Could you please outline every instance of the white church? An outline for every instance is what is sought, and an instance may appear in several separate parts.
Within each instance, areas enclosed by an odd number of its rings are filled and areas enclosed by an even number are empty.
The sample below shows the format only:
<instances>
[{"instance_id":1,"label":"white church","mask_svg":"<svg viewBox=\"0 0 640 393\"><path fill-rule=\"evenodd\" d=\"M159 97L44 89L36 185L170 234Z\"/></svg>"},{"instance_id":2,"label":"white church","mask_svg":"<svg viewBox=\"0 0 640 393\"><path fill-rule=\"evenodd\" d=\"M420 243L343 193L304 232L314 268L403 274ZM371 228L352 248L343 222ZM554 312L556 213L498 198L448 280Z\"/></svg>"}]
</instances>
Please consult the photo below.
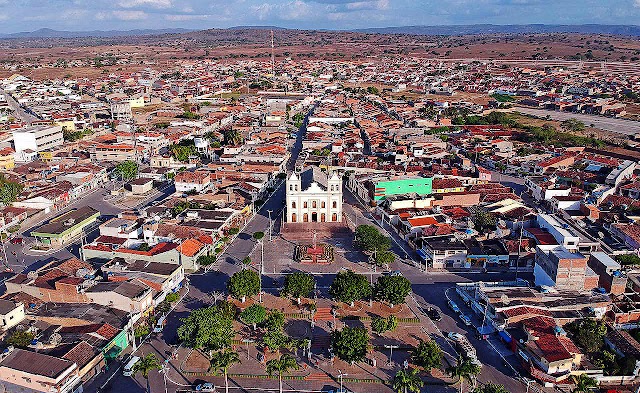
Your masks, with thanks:
<instances>
[{"instance_id":1,"label":"white church","mask_svg":"<svg viewBox=\"0 0 640 393\"><path fill-rule=\"evenodd\" d=\"M342 222L342 179L335 171L328 176L313 167L301 173L292 173L286 181L286 222L291 223L320 222Z\"/></svg>"}]
</instances>

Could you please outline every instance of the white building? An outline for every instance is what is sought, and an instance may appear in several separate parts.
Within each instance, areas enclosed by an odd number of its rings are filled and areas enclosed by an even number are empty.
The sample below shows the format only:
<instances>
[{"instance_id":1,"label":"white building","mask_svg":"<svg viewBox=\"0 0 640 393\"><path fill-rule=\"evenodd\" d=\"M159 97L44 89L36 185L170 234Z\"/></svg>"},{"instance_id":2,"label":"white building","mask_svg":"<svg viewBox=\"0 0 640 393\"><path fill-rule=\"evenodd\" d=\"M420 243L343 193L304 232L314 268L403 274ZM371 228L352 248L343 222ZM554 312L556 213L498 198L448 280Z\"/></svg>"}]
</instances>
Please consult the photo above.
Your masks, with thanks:
<instances>
[{"instance_id":1,"label":"white building","mask_svg":"<svg viewBox=\"0 0 640 393\"><path fill-rule=\"evenodd\" d=\"M15 160L19 162L23 162L27 161L26 156L31 152L38 152L57 147L63 145L64 141L62 126L31 126L12 131L14 142Z\"/></svg>"},{"instance_id":2,"label":"white building","mask_svg":"<svg viewBox=\"0 0 640 393\"><path fill-rule=\"evenodd\" d=\"M300 174L294 173L286 180L286 202L287 212L286 219L288 223L305 222L342 222L342 178L335 172L328 177L321 173L314 173L314 169L310 169Z\"/></svg>"}]
</instances>

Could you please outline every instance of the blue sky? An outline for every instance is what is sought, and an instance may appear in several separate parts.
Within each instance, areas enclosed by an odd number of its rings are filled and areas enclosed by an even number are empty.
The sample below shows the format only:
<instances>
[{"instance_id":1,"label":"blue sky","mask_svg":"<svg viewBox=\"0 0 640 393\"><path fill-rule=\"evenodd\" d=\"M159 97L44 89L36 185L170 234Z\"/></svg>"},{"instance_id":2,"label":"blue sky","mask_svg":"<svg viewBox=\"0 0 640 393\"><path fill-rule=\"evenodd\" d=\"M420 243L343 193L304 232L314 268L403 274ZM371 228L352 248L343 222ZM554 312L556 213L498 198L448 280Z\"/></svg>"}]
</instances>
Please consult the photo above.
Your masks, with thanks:
<instances>
[{"instance_id":1,"label":"blue sky","mask_svg":"<svg viewBox=\"0 0 640 393\"><path fill-rule=\"evenodd\" d=\"M0 0L0 33L30 31L45 27L62 30L119 30L123 29L180 27L198 29L247 25L273 25L292 28L343 29L413 25L475 24L480 23L507 24L541 23L552 24L578 24L589 23L612 24L640 24L640 0Z\"/></svg>"}]
</instances>

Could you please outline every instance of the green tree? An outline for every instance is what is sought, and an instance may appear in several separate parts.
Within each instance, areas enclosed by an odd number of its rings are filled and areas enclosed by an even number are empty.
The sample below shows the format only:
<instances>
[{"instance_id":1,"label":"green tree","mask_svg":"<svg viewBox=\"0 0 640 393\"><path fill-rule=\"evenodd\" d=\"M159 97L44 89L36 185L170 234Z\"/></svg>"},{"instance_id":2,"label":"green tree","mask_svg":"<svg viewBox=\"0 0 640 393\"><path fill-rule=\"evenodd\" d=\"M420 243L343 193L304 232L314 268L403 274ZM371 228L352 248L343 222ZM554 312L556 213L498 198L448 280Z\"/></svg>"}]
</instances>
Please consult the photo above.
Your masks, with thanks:
<instances>
[{"instance_id":1,"label":"green tree","mask_svg":"<svg viewBox=\"0 0 640 393\"><path fill-rule=\"evenodd\" d=\"M240 358L238 353L233 351L227 350L223 350L225 351L215 352L210 361L210 368L216 375L220 372L222 372L224 376L225 384L225 393L229 393L228 384L228 370L233 364L240 363Z\"/></svg>"},{"instance_id":2,"label":"green tree","mask_svg":"<svg viewBox=\"0 0 640 393\"><path fill-rule=\"evenodd\" d=\"M233 274L229 280L227 286L229 292L234 298L239 299L244 302L247 296L253 296L258 294L260 290L260 277L258 273L252 270L244 269Z\"/></svg>"},{"instance_id":3,"label":"green tree","mask_svg":"<svg viewBox=\"0 0 640 393\"><path fill-rule=\"evenodd\" d=\"M380 252L389 250L391 247L391 239L381 234L374 226L368 225L359 225L356 229L355 242L358 247L364 251L371 252Z\"/></svg>"},{"instance_id":4,"label":"green tree","mask_svg":"<svg viewBox=\"0 0 640 393\"><path fill-rule=\"evenodd\" d=\"M389 302L392 306L405 303L406 296L411 292L411 284L409 280L402 276L380 276L377 280L373 290L374 295L376 299Z\"/></svg>"},{"instance_id":5,"label":"green tree","mask_svg":"<svg viewBox=\"0 0 640 393\"><path fill-rule=\"evenodd\" d=\"M279 383L279 392L282 393L282 375L287 372L291 370L297 370L299 367L295 359L291 355L285 354L278 359L272 359L266 363L266 371L270 376L276 374L278 375Z\"/></svg>"},{"instance_id":6,"label":"green tree","mask_svg":"<svg viewBox=\"0 0 640 393\"><path fill-rule=\"evenodd\" d=\"M253 234L253 238L257 241L258 241L264 238L264 232L254 232Z\"/></svg>"},{"instance_id":7,"label":"green tree","mask_svg":"<svg viewBox=\"0 0 640 393\"><path fill-rule=\"evenodd\" d=\"M146 381L146 389L147 393L151 393L149 382L149 372L153 370L158 370L161 368L159 362L154 354L148 354L140 359L137 363L135 363L132 370L135 376L140 372Z\"/></svg>"},{"instance_id":8,"label":"green tree","mask_svg":"<svg viewBox=\"0 0 640 393\"><path fill-rule=\"evenodd\" d=\"M351 270L339 271L330 287L330 295L342 302L353 304L355 301L364 299L372 295L372 289L370 283L364 275L357 274Z\"/></svg>"},{"instance_id":9,"label":"green tree","mask_svg":"<svg viewBox=\"0 0 640 393\"><path fill-rule=\"evenodd\" d=\"M472 393L509 393L509 391L504 387L505 386L500 384L496 384L489 382L490 383L482 384L482 385L475 388Z\"/></svg>"},{"instance_id":10,"label":"green tree","mask_svg":"<svg viewBox=\"0 0 640 393\"><path fill-rule=\"evenodd\" d=\"M570 118L561 122L561 124L562 128L568 131L574 132L579 131L583 131L586 127L584 123L574 118Z\"/></svg>"},{"instance_id":11,"label":"green tree","mask_svg":"<svg viewBox=\"0 0 640 393\"><path fill-rule=\"evenodd\" d=\"M436 342L432 340L426 341L421 340L417 347L412 351L411 356L412 362L417 365L428 371L434 368L440 368L442 364L442 358L443 354L441 349Z\"/></svg>"},{"instance_id":12,"label":"green tree","mask_svg":"<svg viewBox=\"0 0 640 393\"><path fill-rule=\"evenodd\" d=\"M364 360L366 356L369 344L369 338L367 330L362 327L350 327L346 326L341 330L332 332L331 337L331 343L334 354L342 360L353 363Z\"/></svg>"},{"instance_id":13,"label":"green tree","mask_svg":"<svg viewBox=\"0 0 640 393\"><path fill-rule=\"evenodd\" d=\"M376 316L372 318L371 325L373 331L379 334L382 334L387 331L392 331L396 329L398 324L397 317L392 315L386 318Z\"/></svg>"},{"instance_id":14,"label":"green tree","mask_svg":"<svg viewBox=\"0 0 640 393\"><path fill-rule=\"evenodd\" d=\"M300 298L308 296L312 293L315 287L315 280L313 275L307 273L299 272L295 272L290 274L285 277L284 286L282 293L285 295L291 296L298 299L298 303L300 303Z\"/></svg>"},{"instance_id":15,"label":"green tree","mask_svg":"<svg viewBox=\"0 0 640 393\"><path fill-rule=\"evenodd\" d=\"M394 253L390 251L380 251L375 254L374 260L377 266L381 267L387 265L389 265L395 261L395 257L396 257Z\"/></svg>"},{"instance_id":16,"label":"green tree","mask_svg":"<svg viewBox=\"0 0 640 393\"><path fill-rule=\"evenodd\" d=\"M223 145L237 146L243 143L244 139L240 133L236 130L235 130L229 129L231 130L224 131L223 134Z\"/></svg>"},{"instance_id":17,"label":"green tree","mask_svg":"<svg viewBox=\"0 0 640 393\"><path fill-rule=\"evenodd\" d=\"M269 312L265 322L265 326L268 331L274 331L283 329L285 324L285 316L280 310L274 309Z\"/></svg>"},{"instance_id":18,"label":"green tree","mask_svg":"<svg viewBox=\"0 0 640 393\"><path fill-rule=\"evenodd\" d=\"M23 331L17 330L11 334L7 340L7 345L13 346L19 348L27 348L31 343L35 337L34 334L28 331Z\"/></svg>"},{"instance_id":19,"label":"green tree","mask_svg":"<svg viewBox=\"0 0 640 393\"><path fill-rule=\"evenodd\" d=\"M575 393L587 393L593 390L597 385L597 381L594 379L583 373L578 375L572 375L571 380L576 386L572 392Z\"/></svg>"},{"instance_id":20,"label":"green tree","mask_svg":"<svg viewBox=\"0 0 640 393\"><path fill-rule=\"evenodd\" d=\"M194 311L186 318L181 318L182 325L178 328L177 333L179 340L185 344L185 346L196 349L214 350L218 350L226 348L230 346L234 335L232 319L224 308L224 301L218 305L199 309Z\"/></svg>"},{"instance_id":21,"label":"green tree","mask_svg":"<svg viewBox=\"0 0 640 393\"><path fill-rule=\"evenodd\" d=\"M244 310L240 314L240 318L244 323L252 325L254 330L256 329L257 325L265 321L267 317L267 313L265 308L259 304L255 304L250 306Z\"/></svg>"},{"instance_id":22,"label":"green tree","mask_svg":"<svg viewBox=\"0 0 640 393\"><path fill-rule=\"evenodd\" d=\"M400 370L395 374L392 387L398 393L403 393L412 392L419 393L421 388L424 384L419 375L418 369L409 369L405 370Z\"/></svg>"},{"instance_id":23,"label":"green tree","mask_svg":"<svg viewBox=\"0 0 640 393\"><path fill-rule=\"evenodd\" d=\"M475 228L479 232L483 232L492 231L496 229L497 221L496 217L492 214L486 211L479 209L477 209L470 218L473 223Z\"/></svg>"},{"instance_id":24,"label":"green tree","mask_svg":"<svg viewBox=\"0 0 640 393\"><path fill-rule=\"evenodd\" d=\"M132 161L125 161L118 164L115 168L115 173L118 174L123 181L129 181L135 179L138 173L138 166L136 162Z\"/></svg>"},{"instance_id":25,"label":"green tree","mask_svg":"<svg viewBox=\"0 0 640 393\"><path fill-rule=\"evenodd\" d=\"M594 353L600 351L604 344L604 337L607 332L607 328L604 322L589 318L585 318L571 322L567 327L573 334L575 342L588 353Z\"/></svg>"},{"instance_id":26,"label":"green tree","mask_svg":"<svg viewBox=\"0 0 640 393\"><path fill-rule=\"evenodd\" d=\"M480 366L459 355L456 366L451 366L446 369L447 374L454 378L457 378L460 384L459 387L459 391L462 392L463 390L463 384L465 380L470 383L474 383L475 377L479 374L481 370Z\"/></svg>"},{"instance_id":27,"label":"green tree","mask_svg":"<svg viewBox=\"0 0 640 393\"><path fill-rule=\"evenodd\" d=\"M192 139L190 143L186 142L182 142L179 144L174 144L170 145L168 149L171 153L178 161L183 162L188 162L191 156L195 156L198 155L197 150L194 145Z\"/></svg>"}]
</instances>

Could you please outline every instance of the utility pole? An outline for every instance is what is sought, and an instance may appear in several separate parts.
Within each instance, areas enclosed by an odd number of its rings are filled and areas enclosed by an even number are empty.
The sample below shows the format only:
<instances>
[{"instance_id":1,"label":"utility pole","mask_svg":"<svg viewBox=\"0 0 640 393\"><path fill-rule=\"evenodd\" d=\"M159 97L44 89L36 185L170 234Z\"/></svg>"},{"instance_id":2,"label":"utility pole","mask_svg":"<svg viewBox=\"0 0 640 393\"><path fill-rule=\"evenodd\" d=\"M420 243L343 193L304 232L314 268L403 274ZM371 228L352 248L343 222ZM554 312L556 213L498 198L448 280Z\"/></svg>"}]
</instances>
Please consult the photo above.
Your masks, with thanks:
<instances>
[{"instance_id":1,"label":"utility pole","mask_svg":"<svg viewBox=\"0 0 640 393\"><path fill-rule=\"evenodd\" d=\"M261 249L261 255L260 274L260 285L259 298L259 302L262 303L262 280L264 272L264 240L260 239Z\"/></svg>"}]
</instances>

